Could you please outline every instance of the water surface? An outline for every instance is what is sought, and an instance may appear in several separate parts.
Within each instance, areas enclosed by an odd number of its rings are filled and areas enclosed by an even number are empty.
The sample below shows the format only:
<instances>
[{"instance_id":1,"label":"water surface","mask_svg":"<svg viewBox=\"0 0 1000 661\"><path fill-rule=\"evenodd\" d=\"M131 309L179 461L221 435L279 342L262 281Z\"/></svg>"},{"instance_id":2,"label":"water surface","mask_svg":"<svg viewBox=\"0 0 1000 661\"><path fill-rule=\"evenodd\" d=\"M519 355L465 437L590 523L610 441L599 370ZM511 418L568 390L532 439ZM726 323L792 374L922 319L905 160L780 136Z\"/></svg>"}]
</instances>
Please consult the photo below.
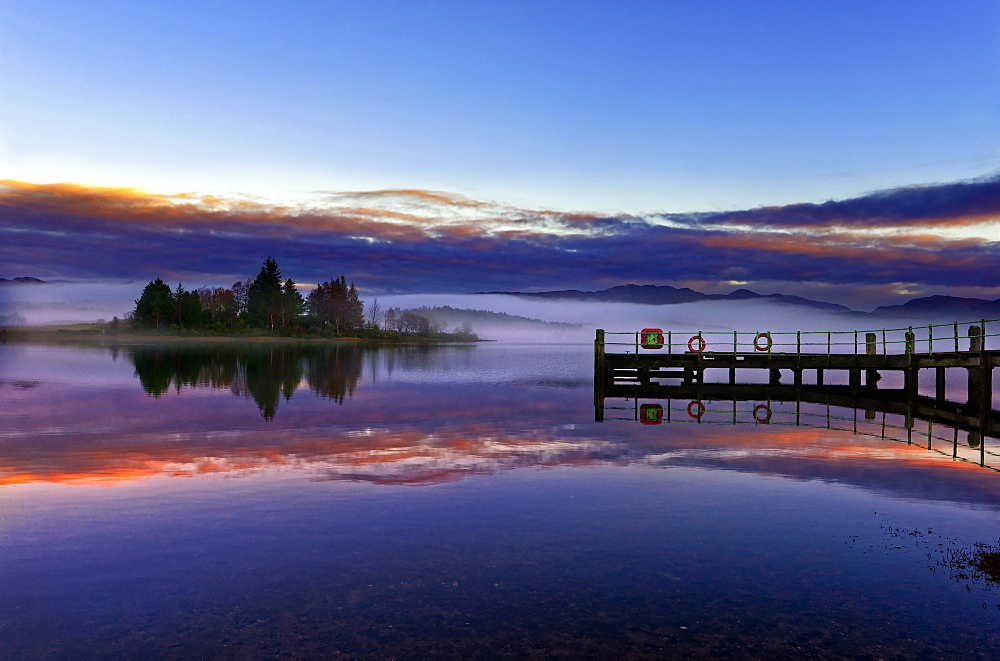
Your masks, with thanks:
<instances>
[{"instance_id":1,"label":"water surface","mask_svg":"<svg viewBox=\"0 0 1000 661\"><path fill-rule=\"evenodd\" d=\"M826 408L806 407L807 425L786 424L790 410L776 406L769 425L753 422L754 406L740 403L733 426L723 414L694 422L679 409L668 424L646 425L627 419L595 422L590 347L491 345L364 349L339 345L86 348L0 345L0 655L5 658L172 657L342 657L346 658L700 656L995 657L1000 649L1000 590L991 577L960 561L1000 536L1000 476L962 434L941 453L900 433L902 420L834 409L833 419L861 419L860 427L826 423ZM639 403L620 401L623 412Z\"/></svg>"}]
</instances>

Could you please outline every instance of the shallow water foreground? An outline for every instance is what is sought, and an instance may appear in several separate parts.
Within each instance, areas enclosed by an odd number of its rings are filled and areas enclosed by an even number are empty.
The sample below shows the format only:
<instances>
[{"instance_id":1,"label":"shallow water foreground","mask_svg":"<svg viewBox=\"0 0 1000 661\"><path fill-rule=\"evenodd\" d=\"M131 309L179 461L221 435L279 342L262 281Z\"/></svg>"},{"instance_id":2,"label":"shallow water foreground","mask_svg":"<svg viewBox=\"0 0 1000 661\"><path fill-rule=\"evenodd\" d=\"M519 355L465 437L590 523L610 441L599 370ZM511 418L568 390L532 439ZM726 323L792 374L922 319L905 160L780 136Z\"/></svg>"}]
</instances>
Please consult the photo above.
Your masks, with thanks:
<instances>
[{"instance_id":1,"label":"shallow water foreground","mask_svg":"<svg viewBox=\"0 0 1000 661\"><path fill-rule=\"evenodd\" d=\"M594 418L591 348L491 344L472 347L127 347L120 350L0 345L0 658L166 657L527 658L734 656L995 658L1000 652L1000 584L975 564L1000 538L1000 472L962 457L954 458L899 439L814 426L674 422L657 425ZM754 420L752 406L738 418Z\"/></svg>"}]
</instances>

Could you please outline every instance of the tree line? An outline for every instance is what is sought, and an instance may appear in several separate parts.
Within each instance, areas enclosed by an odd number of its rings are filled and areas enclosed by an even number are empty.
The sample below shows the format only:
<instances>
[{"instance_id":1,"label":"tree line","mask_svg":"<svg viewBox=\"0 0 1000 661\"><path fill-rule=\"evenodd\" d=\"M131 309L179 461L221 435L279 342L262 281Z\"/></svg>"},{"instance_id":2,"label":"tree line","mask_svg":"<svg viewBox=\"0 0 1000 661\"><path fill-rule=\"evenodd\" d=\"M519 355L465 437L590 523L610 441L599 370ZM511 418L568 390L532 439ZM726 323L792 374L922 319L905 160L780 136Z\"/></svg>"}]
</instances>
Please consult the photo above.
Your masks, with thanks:
<instances>
[{"instance_id":1,"label":"tree line","mask_svg":"<svg viewBox=\"0 0 1000 661\"><path fill-rule=\"evenodd\" d=\"M405 334L456 340L478 340L470 327L463 327L450 334L426 316L394 308L383 311L376 298L366 308L353 281L349 285L344 276L315 285L304 298L291 278L283 279L277 261L268 256L255 278L238 281L229 288L204 288L187 291L180 282L173 290L160 277L147 284L129 316L133 328L143 330L167 330L183 332L206 332L219 334L254 333L307 337L359 336L391 339Z\"/></svg>"}]
</instances>

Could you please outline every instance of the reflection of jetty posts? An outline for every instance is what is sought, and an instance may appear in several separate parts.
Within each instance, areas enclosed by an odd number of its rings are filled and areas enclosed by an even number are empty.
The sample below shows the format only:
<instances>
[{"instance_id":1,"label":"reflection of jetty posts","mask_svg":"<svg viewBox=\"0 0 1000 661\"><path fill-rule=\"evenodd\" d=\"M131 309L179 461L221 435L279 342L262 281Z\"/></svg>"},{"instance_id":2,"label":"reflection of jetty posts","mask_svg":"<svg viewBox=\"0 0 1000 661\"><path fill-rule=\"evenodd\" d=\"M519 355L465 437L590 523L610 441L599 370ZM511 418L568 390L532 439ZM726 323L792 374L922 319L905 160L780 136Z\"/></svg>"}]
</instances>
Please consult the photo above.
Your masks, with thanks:
<instances>
[{"instance_id":1,"label":"reflection of jetty posts","mask_svg":"<svg viewBox=\"0 0 1000 661\"><path fill-rule=\"evenodd\" d=\"M792 371L795 388L803 387L803 371L815 370L815 386L823 386L825 371L843 370L849 373L848 394L855 395L876 390L881 371L902 371L904 383L903 391L892 391L893 397L912 404L916 401L919 370L933 368L936 373L935 401L945 402L946 368L965 368L968 376L968 402L980 411L979 420L985 424L992 406L992 369L1000 364L1000 352L987 348L987 326L1000 320L983 320L967 327L960 323L868 331L830 332L714 332L678 333L649 328L639 332L615 333L597 330L595 345L595 404L606 396L619 396L609 391L623 385L649 386L653 381L679 379L686 384L703 383L706 369L728 369L730 384L737 384L737 371L741 369L769 370L771 386L781 385L781 370ZM862 371L866 381L862 387Z\"/></svg>"},{"instance_id":2,"label":"reflection of jetty posts","mask_svg":"<svg viewBox=\"0 0 1000 661\"><path fill-rule=\"evenodd\" d=\"M1000 437L1000 412L990 410L985 412L969 411L969 407L918 395L915 401L907 401L905 390L871 390L858 395L852 394L849 386L809 386L700 383L695 382L676 385L640 385L636 383L615 385L595 402L597 420L637 421L647 425L695 423L699 424L768 425L834 429L926 446L929 450L1000 471L1000 454L986 449L986 436ZM967 432L967 448L960 457L959 431ZM903 417L902 426L887 423L887 414ZM832 413L831 408L853 409L853 417ZM604 397L633 401L625 406L606 402ZM917 428L916 420L926 421L926 427ZM825 412L816 412L816 405L825 405ZM893 431L901 432L900 436L891 435ZM813 407L803 410L803 403ZM876 420L881 411L881 424Z\"/></svg>"}]
</instances>

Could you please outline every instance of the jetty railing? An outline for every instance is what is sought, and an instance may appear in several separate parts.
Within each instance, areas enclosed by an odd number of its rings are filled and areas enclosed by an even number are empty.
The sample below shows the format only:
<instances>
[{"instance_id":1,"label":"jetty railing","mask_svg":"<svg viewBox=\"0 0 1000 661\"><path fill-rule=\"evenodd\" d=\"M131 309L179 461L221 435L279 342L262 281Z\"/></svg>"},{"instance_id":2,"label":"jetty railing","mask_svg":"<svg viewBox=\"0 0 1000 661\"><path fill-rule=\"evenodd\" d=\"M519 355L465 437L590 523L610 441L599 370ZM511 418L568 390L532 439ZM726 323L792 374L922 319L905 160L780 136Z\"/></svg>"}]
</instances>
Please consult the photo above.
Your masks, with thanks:
<instances>
[{"instance_id":1,"label":"jetty railing","mask_svg":"<svg viewBox=\"0 0 1000 661\"><path fill-rule=\"evenodd\" d=\"M625 332L598 331L598 339L609 352L621 348L623 353L650 353L654 352L679 353L755 353L759 352L793 354L847 354L888 355L895 353L923 353L973 351L985 349L989 338L1000 337L1000 319L982 319L973 321L888 328L841 331L705 331L701 330L684 332L655 329ZM656 332L662 336L659 342L645 342Z\"/></svg>"}]
</instances>

